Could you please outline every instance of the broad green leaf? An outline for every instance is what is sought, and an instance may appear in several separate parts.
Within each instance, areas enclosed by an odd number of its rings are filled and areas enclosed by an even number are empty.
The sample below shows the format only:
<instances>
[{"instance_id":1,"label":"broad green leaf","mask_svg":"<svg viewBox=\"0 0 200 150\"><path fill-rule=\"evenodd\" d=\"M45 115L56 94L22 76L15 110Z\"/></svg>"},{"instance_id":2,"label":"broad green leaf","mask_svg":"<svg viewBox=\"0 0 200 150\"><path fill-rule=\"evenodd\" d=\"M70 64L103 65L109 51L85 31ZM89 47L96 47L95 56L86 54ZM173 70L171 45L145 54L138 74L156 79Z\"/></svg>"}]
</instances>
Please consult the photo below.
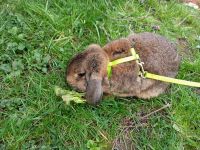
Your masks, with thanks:
<instances>
[{"instance_id":1,"label":"broad green leaf","mask_svg":"<svg viewBox=\"0 0 200 150\"><path fill-rule=\"evenodd\" d=\"M48 53L43 59L43 63L47 64L51 58L51 57Z\"/></svg>"},{"instance_id":2,"label":"broad green leaf","mask_svg":"<svg viewBox=\"0 0 200 150\"><path fill-rule=\"evenodd\" d=\"M10 64L1 64L0 66L0 70L1 70L6 73L10 73L12 71L11 66Z\"/></svg>"},{"instance_id":3,"label":"broad green leaf","mask_svg":"<svg viewBox=\"0 0 200 150\"><path fill-rule=\"evenodd\" d=\"M22 60L15 60L12 62L12 66L13 70L23 70L24 68L24 64L23 66Z\"/></svg>"},{"instance_id":4,"label":"broad green leaf","mask_svg":"<svg viewBox=\"0 0 200 150\"><path fill-rule=\"evenodd\" d=\"M13 34L11 35L16 35L18 31L18 28L16 27L11 28L9 31L8 29L8 33Z\"/></svg>"},{"instance_id":5,"label":"broad green leaf","mask_svg":"<svg viewBox=\"0 0 200 150\"><path fill-rule=\"evenodd\" d=\"M25 48L25 44L21 43L19 43L18 48L20 50L24 50Z\"/></svg>"}]
</instances>

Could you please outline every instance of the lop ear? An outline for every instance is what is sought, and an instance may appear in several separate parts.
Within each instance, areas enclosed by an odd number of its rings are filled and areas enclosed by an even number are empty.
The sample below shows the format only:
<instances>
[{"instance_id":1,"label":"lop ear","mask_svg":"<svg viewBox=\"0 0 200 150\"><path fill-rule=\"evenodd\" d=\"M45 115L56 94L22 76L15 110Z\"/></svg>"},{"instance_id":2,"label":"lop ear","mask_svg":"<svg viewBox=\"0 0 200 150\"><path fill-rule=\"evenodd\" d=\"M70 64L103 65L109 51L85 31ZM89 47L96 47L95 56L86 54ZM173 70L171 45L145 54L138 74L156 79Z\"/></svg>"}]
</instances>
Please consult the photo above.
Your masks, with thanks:
<instances>
[{"instance_id":1,"label":"lop ear","mask_svg":"<svg viewBox=\"0 0 200 150\"><path fill-rule=\"evenodd\" d=\"M86 71L86 98L88 103L93 105L97 105L100 101L102 98L103 93L102 84L103 77L106 75L108 60L109 62L108 57L106 53L100 46L93 44L89 46L87 50L88 54L85 63L87 64L85 65Z\"/></svg>"},{"instance_id":2,"label":"lop ear","mask_svg":"<svg viewBox=\"0 0 200 150\"><path fill-rule=\"evenodd\" d=\"M100 100L101 101L103 93L102 84L102 77L101 77L96 73L90 73L92 74L87 74L86 77L87 84L86 89L86 98L88 103L92 105L95 105L99 104Z\"/></svg>"}]
</instances>

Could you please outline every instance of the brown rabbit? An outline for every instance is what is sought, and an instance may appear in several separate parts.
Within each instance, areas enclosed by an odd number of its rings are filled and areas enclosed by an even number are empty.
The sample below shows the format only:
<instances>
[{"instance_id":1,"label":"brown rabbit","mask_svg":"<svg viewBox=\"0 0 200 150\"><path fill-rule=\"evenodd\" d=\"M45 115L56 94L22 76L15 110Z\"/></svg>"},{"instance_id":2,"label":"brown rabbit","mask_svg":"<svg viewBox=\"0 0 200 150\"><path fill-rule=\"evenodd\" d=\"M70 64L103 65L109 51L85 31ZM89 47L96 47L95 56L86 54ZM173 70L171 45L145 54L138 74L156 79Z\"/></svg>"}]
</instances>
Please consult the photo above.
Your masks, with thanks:
<instances>
[{"instance_id":1,"label":"brown rabbit","mask_svg":"<svg viewBox=\"0 0 200 150\"><path fill-rule=\"evenodd\" d=\"M67 72L66 77L68 83L73 87L80 91L86 92L86 96L87 102L94 105L98 104L102 97L103 93L113 94L114 95L124 97L134 96L140 98L148 99L157 96L165 91L169 84L155 80L147 79L143 78L139 76L140 68L136 61L131 61L116 65L112 67L112 74L111 78L108 78L107 71L107 66L109 62L121 58L126 57L131 55L130 49L133 47L139 55L142 62L144 62L144 69L149 72L170 77L175 77L178 71L180 60L176 50L176 46L165 38L159 35L152 33L144 32L146 33L133 34L126 38L122 38L118 40L113 41L109 43L102 48L97 45L91 45L83 52L75 56L71 61L67 68Z\"/></svg>"}]
</instances>

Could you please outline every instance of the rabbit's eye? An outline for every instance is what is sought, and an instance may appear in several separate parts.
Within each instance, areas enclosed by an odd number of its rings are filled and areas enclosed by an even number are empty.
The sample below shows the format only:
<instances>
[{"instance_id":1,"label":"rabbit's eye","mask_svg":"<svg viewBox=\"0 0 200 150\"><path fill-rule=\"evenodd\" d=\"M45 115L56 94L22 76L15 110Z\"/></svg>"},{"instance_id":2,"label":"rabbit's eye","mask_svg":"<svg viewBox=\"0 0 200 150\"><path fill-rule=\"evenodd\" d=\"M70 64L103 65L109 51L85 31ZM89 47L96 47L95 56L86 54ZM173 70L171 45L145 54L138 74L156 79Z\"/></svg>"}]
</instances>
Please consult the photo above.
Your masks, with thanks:
<instances>
[{"instance_id":1,"label":"rabbit's eye","mask_svg":"<svg viewBox=\"0 0 200 150\"><path fill-rule=\"evenodd\" d=\"M126 51L124 48L120 48L122 49L119 49L113 52L113 56L115 56L120 55Z\"/></svg>"},{"instance_id":2,"label":"rabbit's eye","mask_svg":"<svg viewBox=\"0 0 200 150\"><path fill-rule=\"evenodd\" d=\"M78 76L80 78L84 77L85 75L85 73L79 73Z\"/></svg>"}]
</instances>

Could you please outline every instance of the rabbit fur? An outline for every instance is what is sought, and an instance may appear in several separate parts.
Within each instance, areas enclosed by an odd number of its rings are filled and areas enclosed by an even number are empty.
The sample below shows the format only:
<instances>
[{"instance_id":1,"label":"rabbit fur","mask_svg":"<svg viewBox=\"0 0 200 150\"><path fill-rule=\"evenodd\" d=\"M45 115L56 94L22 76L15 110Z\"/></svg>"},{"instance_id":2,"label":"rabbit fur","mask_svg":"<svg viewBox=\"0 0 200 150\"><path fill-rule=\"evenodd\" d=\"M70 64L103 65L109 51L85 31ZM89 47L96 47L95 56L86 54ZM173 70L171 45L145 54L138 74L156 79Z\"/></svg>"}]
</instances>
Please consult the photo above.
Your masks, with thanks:
<instances>
[{"instance_id":1,"label":"rabbit fur","mask_svg":"<svg viewBox=\"0 0 200 150\"><path fill-rule=\"evenodd\" d=\"M147 99L157 96L165 92L169 84L167 83L155 80L142 78L139 74L140 68L136 61L132 61L123 63L112 67L112 74L111 78L108 78L107 71L107 66L109 62L121 58L126 57L131 55L130 49L133 47L139 55L142 62L144 62L144 70L156 74L171 77L175 77L177 74L180 62L180 58L177 52L176 45L164 37L160 35L152 33L144 32L145 33L132 34L127 37L112 41L101 48L99 45L95 44L89 45L86 50L78 54L72 59L67 68L66 75L66 79L69 85L75 88L76 90L86 92L86 98L88 103L93 105L97 105L100 101L102 97L103 93L111 94L122 97L128 97L132 96L140 98Z\"/></svg>"}]
</instances>

